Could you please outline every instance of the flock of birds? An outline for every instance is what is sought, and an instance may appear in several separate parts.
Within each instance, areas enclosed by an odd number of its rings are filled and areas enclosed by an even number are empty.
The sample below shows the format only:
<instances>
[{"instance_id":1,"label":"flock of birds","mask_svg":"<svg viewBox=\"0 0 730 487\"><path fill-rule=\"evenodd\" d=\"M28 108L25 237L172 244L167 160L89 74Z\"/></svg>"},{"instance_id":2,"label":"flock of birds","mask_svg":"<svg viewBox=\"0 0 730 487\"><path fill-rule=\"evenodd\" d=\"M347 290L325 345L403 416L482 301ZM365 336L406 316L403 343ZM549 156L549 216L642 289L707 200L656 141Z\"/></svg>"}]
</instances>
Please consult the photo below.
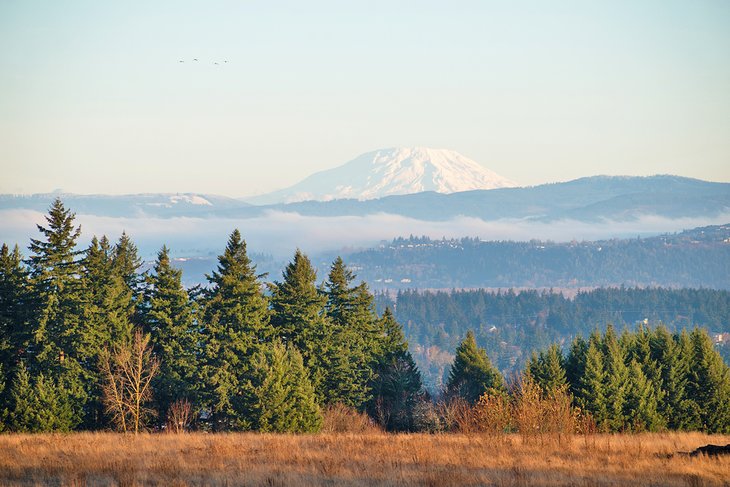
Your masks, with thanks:
<instances>
[{"instance_id":1,"label":"flock of birds","mask_svg":"<svg viewBox=\"0 0 730 487\"><path fill-rule=\"evenodd\" d=\"M217 61L212 61L212 64L217 65L222 64ZM195 62L199 62L199 59L195 58L193 58L192 61ZM229 60L225 60L221 63L226 64L227 64ZM185 60L179 60L179 63L185 63Z\"/></svg>"}]
</instances>

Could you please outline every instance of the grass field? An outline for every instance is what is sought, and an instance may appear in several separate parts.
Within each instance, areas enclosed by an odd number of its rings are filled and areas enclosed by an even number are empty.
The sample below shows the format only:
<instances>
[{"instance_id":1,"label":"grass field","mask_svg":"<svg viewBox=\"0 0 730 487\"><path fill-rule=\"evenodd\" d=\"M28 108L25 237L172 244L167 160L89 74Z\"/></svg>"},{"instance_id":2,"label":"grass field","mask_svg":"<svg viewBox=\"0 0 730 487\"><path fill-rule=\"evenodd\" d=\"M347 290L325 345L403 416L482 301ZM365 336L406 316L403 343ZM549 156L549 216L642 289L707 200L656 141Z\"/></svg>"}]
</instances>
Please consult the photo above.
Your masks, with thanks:
<instances>
[{"instance_id":1,"label":"grass field","mask_svg":"<svg viewBox=\"0 0 730 487\"><path fill-rule=\"evenodd\" d=\"M642 485L673 486L730 485L730 457L690 457L672 454L710 443L730 444L730 436L710 436L694 433L576 436L559 441L555 438L526 440L516 435L497 437L451 434L436 435L340 434L303 435L245 434L145 434L137 436L109 433L0 435L0 485L7 485L293 485L488 485L507 486L530 485Z\"/></svg>"}]
</instances>

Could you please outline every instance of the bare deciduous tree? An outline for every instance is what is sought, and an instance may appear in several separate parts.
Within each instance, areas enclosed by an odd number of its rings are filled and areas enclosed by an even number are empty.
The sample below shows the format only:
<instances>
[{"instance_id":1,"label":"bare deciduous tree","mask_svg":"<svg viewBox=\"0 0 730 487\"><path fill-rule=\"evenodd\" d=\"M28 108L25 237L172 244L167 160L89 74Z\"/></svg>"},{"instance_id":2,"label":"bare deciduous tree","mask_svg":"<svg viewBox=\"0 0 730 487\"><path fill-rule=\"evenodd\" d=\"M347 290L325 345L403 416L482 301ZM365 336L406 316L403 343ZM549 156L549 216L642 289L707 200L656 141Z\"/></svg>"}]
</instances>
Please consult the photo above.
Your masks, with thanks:
<instances>
[{"instance_id":1,"label":"bare deciduous tree","mask_svg":"<svg viewBox=\"0 0 730 487\"><path fill-rule=\"evenodd\" d=\"M105 380L103 387L103 398L106 412L111 415L114 423L124 432L131 431L138 433L144 426L145 418L154 414L154 410L146 406L152 398L151 382L159 369L159 361L152 356L152 351L149 345L150 337L137 330L131 344L117 346L111 351L105 350L101 358L101 370Z\"/></svg>"}]
</instances>

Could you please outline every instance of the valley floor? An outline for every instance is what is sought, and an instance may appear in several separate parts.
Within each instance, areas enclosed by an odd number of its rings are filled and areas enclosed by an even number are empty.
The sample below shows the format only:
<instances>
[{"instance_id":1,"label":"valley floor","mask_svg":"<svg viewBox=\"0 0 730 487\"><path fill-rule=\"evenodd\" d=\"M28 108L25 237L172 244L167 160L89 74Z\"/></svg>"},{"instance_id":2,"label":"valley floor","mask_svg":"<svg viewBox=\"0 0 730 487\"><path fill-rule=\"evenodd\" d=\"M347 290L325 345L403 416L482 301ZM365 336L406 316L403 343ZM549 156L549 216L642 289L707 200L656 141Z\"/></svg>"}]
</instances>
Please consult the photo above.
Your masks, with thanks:
<instances>
[{"instance_id":1,"label":"valley floor","mask_svg":"<svg viewBox=\"0 0 730 487\"><path fill-rule=\"evenodd\" d=\"M247 434L123 435L111 433L34 434L0 434L0 485L290 485L486 485L505 486L528 485L642 485L671 486L730 485L730 457L691 457L676 454L710 443L730 444L730 436L711 436L694 433L577 436L569 438L525 439L515 435L497 437L451 434L436 435L340 434L301 435Z\"/></svg>"}]
</instances>

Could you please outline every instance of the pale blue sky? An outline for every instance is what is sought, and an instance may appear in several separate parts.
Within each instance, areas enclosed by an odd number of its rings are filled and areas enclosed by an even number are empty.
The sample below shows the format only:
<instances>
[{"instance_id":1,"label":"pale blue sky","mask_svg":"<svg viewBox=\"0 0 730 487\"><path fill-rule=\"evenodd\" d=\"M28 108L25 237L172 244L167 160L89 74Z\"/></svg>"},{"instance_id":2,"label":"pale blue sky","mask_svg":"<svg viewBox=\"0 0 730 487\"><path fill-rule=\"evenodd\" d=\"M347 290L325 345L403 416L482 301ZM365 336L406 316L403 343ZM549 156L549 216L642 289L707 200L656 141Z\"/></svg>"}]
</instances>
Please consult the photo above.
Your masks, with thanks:
<instances>
[{"instance_id":1,"label":"pale blue sky","mask_svg":"<svg viewBox=\"0 0 730 487\"><path fill-rule=\"evenodd\" d=\"M315 171L337 166L367 151L390 146L425 146L454 149L502 175L526 185L598 174L677 174L718 181L730 181L730 1L575 1L433 2L419 1L315 2L176 1L134 2L1 0L0 11L0 192L45 192L59 188L76 193L198 192L245 196L288 186Z\"/></svg>"}]
</instances>

